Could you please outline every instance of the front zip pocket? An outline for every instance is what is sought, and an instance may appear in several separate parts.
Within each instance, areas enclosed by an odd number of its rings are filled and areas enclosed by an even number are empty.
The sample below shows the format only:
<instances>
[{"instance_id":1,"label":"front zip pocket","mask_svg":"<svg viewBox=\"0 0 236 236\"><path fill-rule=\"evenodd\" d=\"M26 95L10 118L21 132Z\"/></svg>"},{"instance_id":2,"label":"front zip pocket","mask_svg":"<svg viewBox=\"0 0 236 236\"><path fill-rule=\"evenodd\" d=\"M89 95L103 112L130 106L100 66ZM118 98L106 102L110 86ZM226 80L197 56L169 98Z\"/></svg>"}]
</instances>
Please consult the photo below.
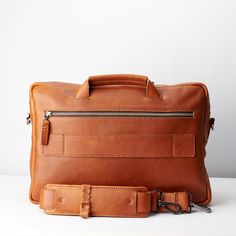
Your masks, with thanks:
<instances>
[{"instance_id":1,"label":"front zip pocket","mask_svg":"<svg viewBox=\"0 0 236 236\"><path fill-rule=\"evenodd\" d=\"M136 112L132 111L46 111L45 113L45 117L43 121L42 132L41 144L43 145L47 145L49 140L50 127L50 123L49 118L52 117L155 117L159 118L178 117L193 117L193 112L189 111L174 111L168 112L170 111L150 112L140 111Z\"/></svg>"}]
</instances>

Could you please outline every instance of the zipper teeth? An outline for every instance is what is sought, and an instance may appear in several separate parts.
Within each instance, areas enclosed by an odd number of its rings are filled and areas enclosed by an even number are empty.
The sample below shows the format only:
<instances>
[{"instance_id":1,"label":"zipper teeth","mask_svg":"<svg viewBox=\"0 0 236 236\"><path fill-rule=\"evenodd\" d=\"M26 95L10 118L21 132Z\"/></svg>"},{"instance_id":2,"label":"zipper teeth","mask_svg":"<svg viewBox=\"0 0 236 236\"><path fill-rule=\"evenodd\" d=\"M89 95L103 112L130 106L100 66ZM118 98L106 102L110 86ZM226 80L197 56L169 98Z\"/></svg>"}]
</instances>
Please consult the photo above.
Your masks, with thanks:
<instances>
[{"instance_id":1,"label":"zipper teeth","mask_svg":"<svg viewBox=\"0 0 236 236\"><path fill-rule=\"evenodd\" d=\"M193 112L128 112L120 111L122 112L114 111L115 112L111 111L92 112L86 111L47 111L45 114L45 118L48 118L52 116L56 116L63 117L63 116L74 117L78 116L79 117L90 117L88 116L97 117L99 116L104 117L151 117L193 117Z\"/></svg>"}]
</instances>

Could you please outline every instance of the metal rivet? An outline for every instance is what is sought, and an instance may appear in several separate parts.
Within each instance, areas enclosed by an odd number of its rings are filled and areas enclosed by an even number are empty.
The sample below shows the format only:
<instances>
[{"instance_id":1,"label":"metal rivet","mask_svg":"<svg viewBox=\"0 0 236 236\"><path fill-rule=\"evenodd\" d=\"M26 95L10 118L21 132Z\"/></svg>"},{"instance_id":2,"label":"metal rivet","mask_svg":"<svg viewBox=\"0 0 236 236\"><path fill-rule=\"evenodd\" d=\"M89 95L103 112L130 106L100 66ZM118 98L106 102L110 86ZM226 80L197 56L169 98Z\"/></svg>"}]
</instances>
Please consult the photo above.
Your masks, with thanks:
<instances>
[{"instance_id":1,"label":"metal rivet","mask_svg":"<svg viewBox=\"0 0 236 236\"><path fill-rule=\"evenodd\" d=\"M63 203L64 202L64 198L63 197L59 197L58 200L58 202Z\"/></svg>"},{"instance_id":2,"label":"metal rivet","mask_svg":"<svg viewBox=\"0 0 236 236\"><path fill-rule=\"evenodd\" d=\"M127 200L127 204L129 205L133 205L134 202L133 199L129 198Z\"/></svg>"}]
</instances>

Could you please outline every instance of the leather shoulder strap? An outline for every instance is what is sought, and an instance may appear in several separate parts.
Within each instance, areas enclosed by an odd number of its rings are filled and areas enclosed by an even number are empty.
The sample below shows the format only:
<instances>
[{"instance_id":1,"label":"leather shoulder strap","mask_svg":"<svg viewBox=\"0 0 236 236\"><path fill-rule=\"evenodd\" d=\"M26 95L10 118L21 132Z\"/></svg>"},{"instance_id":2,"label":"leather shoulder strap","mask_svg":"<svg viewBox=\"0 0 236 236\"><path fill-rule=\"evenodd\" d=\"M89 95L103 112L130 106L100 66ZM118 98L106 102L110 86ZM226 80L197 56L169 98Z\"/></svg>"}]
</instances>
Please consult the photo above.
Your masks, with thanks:
<instances>
[{"instance_id":1,"label":"leather shoulder strap","mask_svg":"<svg viewBox=\"0 0 236 236\"><path fill-rule=\"evenodd\" d=\"M81 185L64 185L50 184L45 186L41 192L40 201L40 207L48 214L79 215L84 218L88 218L88 216L101 216L124 217L146 217L149 213L154 213L170 211L174 213L186 212L190 212L191 209L190 204L190 198L188 192L180 192L164 193L157 191L148 191L146 187L136 187L114 186L103 186Z\"/></svg>"}]
</instances>

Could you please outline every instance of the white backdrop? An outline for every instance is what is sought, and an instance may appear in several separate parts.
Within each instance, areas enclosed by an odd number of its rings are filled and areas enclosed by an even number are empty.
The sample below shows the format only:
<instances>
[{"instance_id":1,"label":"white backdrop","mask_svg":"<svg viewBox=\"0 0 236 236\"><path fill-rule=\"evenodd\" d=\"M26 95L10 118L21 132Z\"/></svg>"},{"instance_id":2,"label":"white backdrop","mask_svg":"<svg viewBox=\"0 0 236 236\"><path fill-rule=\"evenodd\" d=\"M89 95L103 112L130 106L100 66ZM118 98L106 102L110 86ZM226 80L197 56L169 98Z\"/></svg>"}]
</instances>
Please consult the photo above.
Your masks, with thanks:
<instances>
[{"instance_id":1,"label":"white backdrop","mask_svg":"<svg viewBox=\"0 0 236 236\"><path fill-rule=\"evenodd\" d=\"M0 80L1 84L0 101L1 110L0 121L0 173L17 173L21 174L28 173L31 127L25 125L25 117L28 110L28 88L33 81L61 81L81 83L89 75L109 73L124 73L147 74L149 78L157 83L170 84L188 81L200 81L206 83L210 93L212 109L212 116L216 117L216 127L210 138L208 146L207 165L210 176L229 177L236 177L236 158L235 154L236 142L235 134L236 128L236 30L236 1L224 0L167 0L163 1L153 0L132 0L66 1L58 0L22 1L0 0Z\"/></svg>"}]
</instances>

